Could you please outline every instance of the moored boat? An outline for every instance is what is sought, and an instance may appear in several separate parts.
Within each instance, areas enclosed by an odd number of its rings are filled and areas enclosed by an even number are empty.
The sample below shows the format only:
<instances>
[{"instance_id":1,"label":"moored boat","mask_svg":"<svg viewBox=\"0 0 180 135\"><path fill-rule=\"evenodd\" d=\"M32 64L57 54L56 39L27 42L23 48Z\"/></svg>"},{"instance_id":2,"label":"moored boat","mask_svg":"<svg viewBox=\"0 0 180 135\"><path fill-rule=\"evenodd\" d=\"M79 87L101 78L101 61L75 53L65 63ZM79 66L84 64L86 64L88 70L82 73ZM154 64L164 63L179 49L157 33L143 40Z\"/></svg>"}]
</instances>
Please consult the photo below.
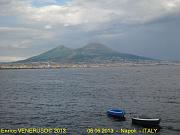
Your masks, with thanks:
<instances>
[{"instance_id":1,"label":"moored boat","mask_svg":"<svg viewBox=\"0 0 180 135\"><path fill-rule=\"evenodd\" d=\"M121 109L111 109L107 111L108 116L110 116L118 118L124 118L125 116L125 111Z\"/></svg>"},{"instance_id":2,"label":"moored boat","mask_svg":"<svg viewBox=\"0 0 180 135\"><path fill-rule=\"evenodd\" d=\"M160 123L161 119L157 118L156 119L150 118L140 118L136 117L138 118L132 118L132 123L135 124L145 126L158 126Z\"/></svg>"}]
</instances>

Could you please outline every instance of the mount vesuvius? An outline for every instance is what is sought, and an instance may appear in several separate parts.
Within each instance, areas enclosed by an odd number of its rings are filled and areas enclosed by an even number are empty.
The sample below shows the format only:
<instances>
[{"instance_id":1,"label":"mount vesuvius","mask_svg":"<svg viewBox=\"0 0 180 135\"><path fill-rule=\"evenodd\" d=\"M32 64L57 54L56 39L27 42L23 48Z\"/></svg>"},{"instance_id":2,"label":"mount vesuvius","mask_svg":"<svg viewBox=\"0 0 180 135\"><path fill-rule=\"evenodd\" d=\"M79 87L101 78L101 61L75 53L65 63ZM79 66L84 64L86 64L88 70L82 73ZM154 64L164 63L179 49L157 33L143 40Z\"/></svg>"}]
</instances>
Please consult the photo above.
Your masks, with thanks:
<instances>
[{"instance_id":1,"label":"mount vesuvius","mask_svg":"<svg viewBox=\"0 0 180 135\"><path fill-rule=\"evenodd\" d=\"M45 62L54 62L63 64L66 63L66 64L71 63L77 64L84 63L118 63L126 61L142 61L153 60L153 59L145 57L130 54L122 53L121 53L110 48L102 44L98 43L91 43L81 48L75 49L68 48L64 46L59 46L46 52L41 54L24 60L18 61L17 60L18 63Z\"/></svg>"}]
</instances>

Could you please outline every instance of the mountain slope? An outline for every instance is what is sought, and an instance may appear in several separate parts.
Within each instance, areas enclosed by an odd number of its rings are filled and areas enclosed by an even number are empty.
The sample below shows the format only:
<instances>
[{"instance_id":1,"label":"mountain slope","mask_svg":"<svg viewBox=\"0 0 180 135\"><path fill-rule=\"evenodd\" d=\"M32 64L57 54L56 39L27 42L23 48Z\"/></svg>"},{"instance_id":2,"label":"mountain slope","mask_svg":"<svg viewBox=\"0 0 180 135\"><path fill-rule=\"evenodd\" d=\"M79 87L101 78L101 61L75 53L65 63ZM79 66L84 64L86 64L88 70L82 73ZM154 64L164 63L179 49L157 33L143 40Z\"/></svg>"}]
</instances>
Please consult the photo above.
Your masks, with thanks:
<instances>
[{"instance_id":1,"label":"mountain slope","mask_svg":"<svg viewBox=\"0 0 180 135\"><path fill-rule=\"evenodd\" d=\"M66 63L108 63L117 62L115 63L126 61L137 61L152 60L152 59L135 55L122 53L116 51L109 48L102 44L96 43L92 43L80 48L76 49L72 49L62 46L60 46L51 50L41 54L19 62L46 62L51 61L49 62Z\"/></svg>"},{"instance_id":2,"label":"mountain slope","mask_svg":"<svg viewBox=\"0 0 180 135\"><path fill-rule=\"evenodd\" d=\"M39 55L29 58L25 60L19 61L22 62L43 62L52 61L56 61L57 59L63 61L65 57L67 57L73 53L73 50L64 46L61 46L57 47L53 49Z\"/></svg>"}]
</instances>

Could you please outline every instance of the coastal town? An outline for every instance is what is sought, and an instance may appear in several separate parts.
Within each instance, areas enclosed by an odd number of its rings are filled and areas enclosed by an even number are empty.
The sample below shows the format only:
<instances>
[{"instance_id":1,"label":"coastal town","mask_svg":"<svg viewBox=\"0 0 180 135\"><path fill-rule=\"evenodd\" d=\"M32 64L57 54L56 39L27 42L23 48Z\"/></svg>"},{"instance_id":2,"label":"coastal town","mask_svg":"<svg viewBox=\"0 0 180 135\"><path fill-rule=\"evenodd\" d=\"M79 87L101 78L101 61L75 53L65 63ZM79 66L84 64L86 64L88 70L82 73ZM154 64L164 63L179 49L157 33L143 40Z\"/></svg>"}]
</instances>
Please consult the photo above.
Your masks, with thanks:
<instances>
[{"instance_id":1,"label":"coastal town","mask_svg":"<svg viewBox=\"0 0 180 135\"><path fill-rule=\"evenodd\" d=\"M163 61L163 62L158 61L156 62L153 61L149 62L151 61L132 62L132 61L130 62L126 61L128 62L116 63L71 63L63 64L52 62L41 62L23 63L1 63L0 66L0 70L3 69L50 69L67 68L85 68L102 67L112 67L129 66L140 66L144 65L145 66L162 65L180 65L180 63L176 63Z\"/></svg>"}]
</instances>

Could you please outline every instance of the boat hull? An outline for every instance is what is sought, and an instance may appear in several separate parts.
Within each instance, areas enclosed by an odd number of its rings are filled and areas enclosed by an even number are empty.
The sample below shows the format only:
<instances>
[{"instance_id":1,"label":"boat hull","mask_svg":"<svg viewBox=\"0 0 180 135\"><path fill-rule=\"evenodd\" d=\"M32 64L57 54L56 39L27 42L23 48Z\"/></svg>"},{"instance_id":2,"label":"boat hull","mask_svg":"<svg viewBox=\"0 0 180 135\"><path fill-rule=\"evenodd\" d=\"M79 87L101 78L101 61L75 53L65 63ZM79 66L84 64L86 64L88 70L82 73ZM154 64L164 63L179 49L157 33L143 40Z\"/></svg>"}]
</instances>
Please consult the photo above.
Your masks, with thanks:
<instances>
[{"instance_id":1,"label":"boat hull","mask_svg":"<svg viewBox=\"0 0 180 135\"><path fill-rule=\"evenodd\" d=\"M160 119L148 119L136 118L132 118L132 123L135 124L145 126L158 126L160 123Z\"/></svg>"},{"instance_id":2,"label":"boat hull","mask_svg":"<svg viewBox=\"0 0 180 135\"><path fill-rule=\"evenodd\" d=\"M116 110L118 109L114 110L116 109L110 109L112 110L108 110L107 113L108 116L119 118L124 118L125 116L125 111L123 110Z\"/></svg>"}]
</instances>

